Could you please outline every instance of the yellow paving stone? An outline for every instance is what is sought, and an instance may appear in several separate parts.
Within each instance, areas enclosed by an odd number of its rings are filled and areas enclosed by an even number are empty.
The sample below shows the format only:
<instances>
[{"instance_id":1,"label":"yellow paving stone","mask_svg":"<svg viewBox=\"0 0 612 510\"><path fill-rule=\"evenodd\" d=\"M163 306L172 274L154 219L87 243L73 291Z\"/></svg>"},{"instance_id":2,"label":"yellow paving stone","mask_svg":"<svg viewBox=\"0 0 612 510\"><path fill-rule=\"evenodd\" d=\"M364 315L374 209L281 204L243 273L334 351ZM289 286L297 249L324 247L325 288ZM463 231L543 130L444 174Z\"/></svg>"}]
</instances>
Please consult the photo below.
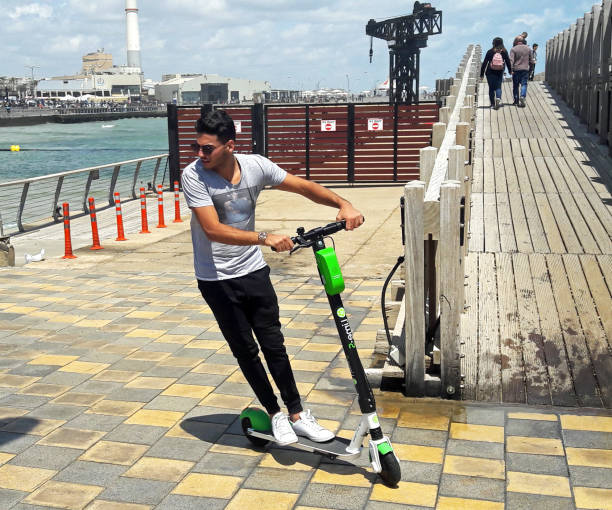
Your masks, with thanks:
<instances>
[{"instance_id":1,"label":"yellow paving stone","mask_svg":"<svg viewBox=\"0 0 612 510\"><path fill-rule=\"evenodd\" d=\"M141 376L129 382L125 386L126 388L149 389L164 389L168 387L173 384L177 380L174 378L152 377Z\"/></svg>"},{"instance_id":2,"label":"yellow paving stone","mask_svg":"<svg viewBox=\"0 0 612 510\"><path fill-rule=\"evenodd\" d=\"M429 411L425 410L416 412L408 411L404 411L400 412L397 423L397 426L401 427L425 429L430 430L439 430L444 431L448 430L448 426L450 419L450 417L444 414L438 414L435 410Z\"/></svg>"},{"instance_id":3,"label":"yellow paving stone","mask_svg":"<svg viewBox=\"0 0 612 510\"><path fill-rule=\"evenodd\" d=\"M370 487L371 483L365 474L362 468L350 465L329 464L323 469L317 469L310 483L317 483L337 485L345 485L359 487Z\"/></svg>"},{"instance_id":4,"label":"yellow paving stone","mask_svg":"<svg viewBox=\"0 0 612 510\"><path fill-rule=\"evenodd\" d=\"M48 318L55 317L61 313L57 312L40 310L39 311L35 311L28 314L29 317L33 317Z\"/></svg>"},{"instance_id":5,"label":"yellow paving stone","mask_svg":"<svg viewBox=\"0 0 612 510\"><path fill-rule=\"evenodd\" d=\"M98 348L99 351L106 353L119 354L127 356L137 350L137 348L125 345L110 344L106 344Z\"/></svg>"},{"instance_id":6,"label":"yellow paving stone","mask_svg":"<svg viewBox=\"0 0 612 510\"><path fill-rule=\"evenodd\" d=\"M105 441L99 441L92 447L81 455L77 460L96 462L107 463L130 466L137 460L148 450L149 446L132 444L119 442Z\"/></svg>"},{"instance_id":7,"label":"yellow paving stone","mask_svg":"<svg viewBox=\"0 0 612 510\"><path fill-rule=\"evenodd\" d=\"M569 478L558 476L546 475L507 471L507 491L551 496L566 497L571 497L569 482Z\"/></svg>"},{"instance_id":8,"label":"yellow paving stone","mask_svg":"<svg viewBox=\"0 0 612 510\"><path fill-rule=\"evenodd\" d=\"M325 316L331 316L331 314L329 310L318 308L312 308L306 307L300 311L300 314L308 315Z\"/></svg>"},{"instance_id":9,"label":"yellow paving stone","mask_svg":"<svg viewBox=\"0 0 612 510\"><path fill-rule=\"evenodd\" d=\"M23 434L28 434L44 436L67 422L64 420L45 419L39 418L33 419L26 416L22 416L10 422L1 429L2 431L9 432L13 432Z\"/></svg>"},{"instance_id":10,"label":"yellow paving stone","mask_svg":"<svg viewBox=\"0 0 612 510\"><path fill-rule=\"evenodd\" d=\"M596 416L591 416L585 415L581 416L569 415L560 415L562 428L572 430L596 431L601 432L612 432L612 417Z\"/></svg>"},{"instance_id":11,"label":"yellow paving stone","mask_svg":"<svg viewBox=\"0 0 612 510\"><path fill-rule=\"evenodd\" d=\"M35 383L25 388L23 388L18 392L22 394L33 395L52 397L56 397L69 390L73 387L61 385L40 383Z\"/></svg>"},{"instance_id":12,"label":"yellow paving stone","mask_svg":"<svg viewBox=\"0 0 612 510\"><path fill-rule=\"evenodd\" d=\"M366 317L366 318L362 320L361 324L364 325L380 325L382 329L383 323L382 319L378 317L374 317L372 318Z\"/></svg>"},{"instance_id":13,"label":"yellow paving stone","mask_svg":"<svg viewBox=\"0 0 612 510\"><path fill-rule=\"evenodd\" d=\"M605 510L612 510L612 489L578 487L574 487L574 496L576 507L582 509Z\"/></svg>"},{"instance_id":14,"label":"yellow paving stone","mask_svg":"<svg viewBox=\"0 0 612 510\"><path fill-rule=\"evenodd\" d=\"M337 392L318 390L312 390L308 395L307 402L334 405L350 405L354 399L354 394L347 392Z\"/></svg>"},{"instance_id":15,"label":"yellow paving stone","mask_svg":"<svg viewBox=\"0 0 612 510\"><path fill-rule=\"evenodd\" d=\"M300 494L250 489L240 489L225 508L227 510L259 510L273 506L274 510L291 510L294 506Z\"/></svg>"},{"instance_id":16,"label":"yellow paving stone","mask_svg":"<svg viewBox=\"0 0 612 510\"><path fill-rule=\"evenodd\" d=\"M510 412L506 415L511 419L535 420L544 421L558 421L557 415L553 414L542 413L518 412Z\"/></svg>"},{"instance_id":17,"label":"yellow paving stone","mask_svg":"<svg viewBox=\"0 0 612 510\"><path fill-rule=\"evenodd\" d=\"M241 410L249 405L254 399L250 397L246 397L216 393L211 393L198 404L205 406L218 407L232 409L239 409Z\"/></svg>"},{"instance_id":18,"label":"yellow paving stone","mask_svg":"<svg viewBox=\"0 0 612 510\"><path fill-rule=\"evenodd\" d=\"M7 407L0 407L0 422L8 418L16 418L23 415L28 413L28 411L23 409Z\"/></svg>"},{"instance_id":19,"label":"yellow paving stone","mask_svg":"<svg viewBox=\"0 0 612 510\"><path fill-rule=\"evenodd\" d=\"M172 426L185 415L182 412L157 410L141 409L128 418L124 423L128 424L143 425L166 427L168 428Z\"/></svg>"},{"instance_id":20,"label":"yellow paving stone","mask_svg":"<svg viewBox=\"0 0 612 510\"><path fill-rule=\"evenodd\" d=\"M307 396L314 386L314 383L299 382L295 382L298 390L300 394L303 398Z\"/></svg>"},{"instance_id":21,"label":"yellow paving stone","mask_svg":"<svg viewBox=\"0 0 612 510\"><path fill-rule=\"evenodd\" d=\"M52 432L37 443L42 445L81 449L85 450L89 448L106 434L105 432L67 428L59 428Z\"/></svg>"},{"instance_id":22,"label":"yellow paving stone","mask_svg":"<svg viewBox=\"0 0 612 510\"><path fill-rule=\"evenodd\" d=\"M400 407L393 403L391 403L381 399L380 398L380 402L377 396L377 412L378 416L383 418L398 419L399 415L401 411Z\"/></svg>"},{"instance_id":23,"label":"yellow paving stone","mask_svg":"<svg viewBox=\"0 0 612 510\"><path fill-rule=\"evenodd\" d=\"M306 307L304 306L306 305L297 304L293 304L281 303L279 304L279 308L280 310L297 311L301 310Z\"/></svg>"},{"instance_id":24,"label":"yellow paving stone","mask_svg":"<svg viewBox=\"0 0 612 510\"><path fill-rule=\"evenodd\" d=\"M390 488L382 484L378 484L374 485L370 498L372 500L409 505L413 505L429 507L434 507L436 500L438 487L433 485L399 481L398 488Z\"/></svg>"},{"instance_id":25,"label":"yellow paving stone","mask_svg":"<svg viewBox=\"0 0 612 510\"><path fill-rule=\"evenodd\" d=\"M285 337L285 345L296 346L301 346L305 345L309 340L308 339L292 337Z\"/></svg>"},{"instance_id":26,"label":"yellow paving stone","mask_svg":"<svg viewBox=\"0 0 612 510\"><path fill-rule=\"evenodd\" d=\"M116 382L128 382L140 376L143 372L138 372L115 370L105 370L95 375L92 379L101 381Z\"/></svg>"},{"instance_id":27,"label":"yellow paving stone","mask_svg":"<svg viewBox=\"0 0 612 510\"><path fill-rule=\"evenodd\" d=\"M612 468L612 450L608 449L594 449L580 448L566 447L566 451L567 461L569 465L583 466L607 468Z\"/></svg>"},{"instance_id":28,"label":"yellow paving stone","mask_svg":"<svg viewBox=\"0 0 612 510\"><path fill-rule=\"evenodd\" d=\"M202 362L201 358L175 357L169 357L159 362L157 366L176 367L193 368Z\"/></svg>"},{"instance_id":29,"label":"yellow paving stone","mask_svg":"<svg viewBox=\"0 0 612 510\"><path fill-rule=\"evenodd\" d=\"M76 327L95 328L102 328L112 321L110 320L103 320L95 319L97 320L89 319L83 319L76 323L75 324Z\"/></svg>"},{"instance_id":30,"label":"yellow paving stone","mask_svg":"<svg viewBox=\"0 0 612 510\"><path fill-rule=\"evenodd\" d=\"M4 310L5 313L26 314L31 314L29 313L34 312L39 309L35 307L13 306L9 307Z\"/></svg>"},{"instance_id":31,"label":"yellow paving stone","mask_svg":"<svg viewBox=\"0 0 612 510\"><path fill-rule=\"evenodd\" d=\"M148 338L155 339L163 335L168 332L165 330L157 330L136 328L131 331L125 335L126 337L137 338Z\"/></svg>"},{"instance_id":32,"label":"yellow paving stone","mask_svg":"<svg viewBox=\"0 0 612 510\"><path fill-rule=\"evenodd\" d=\"M443 470L444 473L459 475L498 479L505 480L505 464L503 460L479 458L462 456L446 455Z\"/></svg>"},{"instance_id":33,"label":"yellow paving stone","mask_svg":"<svg viewBox=\"0 0 612 510\"><path fill-rule=\"evenodd\" d=\"M354 290L352 294L352 295L357 296L379 296L380 292L376 290Z\"/></svg>"},{"instance_id":34,"label":"yellow paving stone","mask_svg":"<svg viewBox=\"0 0 612 510\"><path fill-rule=\"evenodd\" d=\"M99 394L82 393L74 392L68 392L61 395L52 401L52 403L65 405L86 406L90 406L103 399L105 395Z\"/></svg>"},{"instance_id":35,"label":"yellow paving stone","mask_svg":"<svg viewBox=\"0 0 612 510\"><path fill-rule=\"evenodd\" d=\"M173 489L172 493L177 494L204 497L210 497L226 499L230 499L238 489L239 485L244 481L239 477L221 475L190 473Z\"/></svg>"},{"instance_id":36,"label":"yellow paving stone","mask_svg":"<svg viewBox=\"0 0 612 510\"><path fill-rule=\"evenodd\" d=\"M363 341L370 340L375 340L376 338L376 331L356 331L353 335L353 337L357 340ZM361 349L360 352L361 354Z\"/></svg>"},{"instance_id":37,"label":"yellow paving stone","mask_svg":"<svg viewBox=\"0 0 612 510\"><path fill-rule=\"evenodd\" d=\"M6 464L0 467L0 488L7 489L31 492L55 475L57 471L45 469L25 467Z\"/></svg>"},{"instance_id":38,"label":"yellow paving stone","mask_svg":"<svg viewBox=\"0 0 612 510\"><path fill-rule=\"evenodd\" d=\"M147 361L160 361L170 356L170 353L164 352L147 351L143 351L139 350L127 356L126 355L126 359L134 360Z\"/></svg>"},{"instance_id":39,"label":"yellow paving stone","mask_svg":"<svg viewBox=\"0 0 612 510\"><path fill-rule=\"evenodd\" d=\"M221 332L219 326L215 323L214 325L210 326L207 330L207 332L212 332L219 333ZM195 325L193 320L190 322L190 326L195 327L197 327L196 323Z\"/></svg>"},{"instance_id":40,"label":"yellow paving stone","mask_svg":"<svg viewBox=\"0 0 612 510\"><path fill-rule=\"evenodd\" d=\"M238 365L227 365L208 363L201 363L190 371L194 373L200 373L222 375L228 375L233 373L238 369Z\"/></svg>"},{"instance_id":41,"label":"yellow paving stone","mask_svg":"<svg viewBox=\"0 0 612 510\"><path fill-rule=\"evenodd\" d=\"M225 346L227 342L221 341L215 341L211 340L197 339L198 340L193 340L183 346L186 348L203 349L216 350L221 348Z\"/></svg>"},{"instance_id":42,"label":"yellow paving stone","mask_svg":"<svg viewBox=\"0 0 612 510\"><path fill-rule=\"evenodd\" d=\"M25 498L23 501L32 505L49 506L73 510L78 510L82 509L98 495L104 490L104 487L53 481L49 481L36 491Z\"/></svg>"},{"instance_id":43,"label":"yellow paving stone","mask_svg":"<svg viewBox=\"0 0 612 510\"><path fill-rule=\"evenodd\" d=\"M242 384L248 384L248 383L242 372L239 370L237 370L225 380L228 382L230 382Z\"/></svg>"},{"instance_id":44,"label":"yellow paving stone","mask_svg":"<svg viewBox=\"0 0 612 510\"><path fill-rule=\"evenodd\" d=\"M363 300L354 300L349 298L346 302L347 306L350 307L360 307L369 308L375 304L373 301Z\"/></svg>"},{"instance_id":45,"label":"yellow paving stone","mask_svg":"<svg viewBox=\"0 0 612 510\"><path fill-rule=\"evenodd\" d=\"M498 426L478 425L458 423L452 423L450 430L450 439L459 439L476 441L504 443L504 427Z\"/></svg>"},{"instance_id":46,"label":"yellow paving stone","mask_svg":"<svg viewBox=\"0 0 612 510\"><path fill-rule=\"evenodd\" d=\"M350 378L352 377L348 367L341 367L339 368L334 368L329 371L330 376L336 378L352 379Z\"/></svg>"},{"instance_id":47,"label":"yellow paving stone","mask_svg":"<svg viewBox=\"0 0 612 510\"><path fill-rule=\"evenodd\" d=\"M56 316L49 318L49 322L74 324L85 318L85 316L81 315L61 314Z\"/></svg>"},{"instance_id":48,"label":"yellow paving stone","mask_svg":"<svg viewBox=\"0 0 612 510\"><path fill-rule=\"evenodd\" d=\"M4 464L10 460L14 457L15 457L15 454L12 454L0 452L0 466Z\"/></svg>"},{"instance_id":49,"label":"yellow paving stone","mask_svg":"<svg viewBox=\"0 0 612 510\"><path fill-rule=\"evenodd\" d=\"M313 352L319 352L334 353L338 352L341 348L341 346L332 344L324 344L318 343L310 342L304 346L302 350Z\"/></svg>"},{"instance_id":50,"label":"yellow paving stone","mask_svg":"<svg viewBox=\"0 0 612 510\"><path fill-rule=\"evenodd\" d=\"M289 329L293 329L308 330L312 331L316 330L319 326L315 323L303 321L299 321L295 319L291 321L285 326Z\"/></svg>"},{"instance_id":51,"label":"yellow paving stone","mask_svg":"<svg viewBox=\"0 0 612 510\"><path fill-rule=\"evenodd\" d=\"M99 363L78 361L74 361L58 369L60 371L85 374L90 374L94 375L111 366L107 363Z\"/></svg>"},{"instance_id":52,"label":"yellow paving stone","mask_svg":"<svg viewBox=\"0 0 612 510\"><path fill-rule=\"evenodd\" d=\"M195 338L195 335L187 335L169 334L165 334L155 340L154 343L165 343L182 344L186 344Z\"/></svg>"},{"instance_id":53,"label":"yellow paving stone","mask_svg":"<svg viewBox=\"0 0 612 510\"><path fill-rule=\"evenodd\" d=\"M402 444L394 444L393 447L395 453L400 460L405 461L409 461L429 463L442 463L444 455L444 448L422 446Z\"/></svg>"},{"instance_id":54,"label":"yellow paving stone","mask_svg":"<svg viewBox=\"0 0 612 510\"><path fill-rule=\"evenodd\" d=\"M136 310L127 314L125 317L130 318L137 318L152 319L158 317L163 313L165 312L157 311L148 311Z\"/></svg>"},{"instance_id":55,"label":"yellow paving stone","mask_svg":"<svg viewBox=\"0 0 612 510\"><path fill-rule=\"evenodd\" d=\"M32 365L54 365L63 366L68 364L78 359L80 356L73 356L51 355L41 355L28 362L27 364Z\"/></svg>"},{"instance_id":56,"label":"yellow paving stone","mask_svg":"<svg viewBox=\"0 0 612 510\"><path fill-rule=\"evenodd\" d=\"M558 439L530 437L512 436L507 436L506 441L506 451L513 453L535 454L544 455L549 455L564 456L562 441Z\"/></svg>"},{"instance_id":57,"label":"yellow paving stone","mask_svg":"<svg viewBox=\"0 0 612 510\"><path fill-rule=\"evenodd\" d=\"M91 407L89 410L85 411L86 414L100 414L116 416L130 416L144 405L144 403L137 402L117 401L107 400L102 400Z\"/></svg>"},{"instance_id":58,"label":"yellow paving stone","mask_svg":"<svg viewBox=\"0 0 612 510\"><path fill-rule=\"evenodd\" d=\"M438 505L436 506L436 510L504 510L504 502L495 502L491 501L457 498L447 497L441 496L438 501Z\"/></svg>"},{"instance_id":59,"label":"yellow paving stone","mask_svg":"<svg viewBox=\"0 0 612 510\"><path fill-rule=\"evenodd\" d=\"M16 305L16 303L6 302L0 302L0 309L4 309L9 308Z\"/></svg>"},{"instance_id":60,"label":"yellow paving stone","mask_svg":"<svg viewBox=\"0 0 612 510\"><path fill-rule=\"evenodd\" d=\"M164 391L162 395L183 397L192 398L203 398L216 388L213 386L190 385L188 384L173 384Z\"/></svg>"},{"instance_id":61,"label":"yellow paving stone","mask_svg":"<svg viewBox=\"0 0 612 510\"><path fill-rule=\"evenodd\" d=\"M128 503L113 501L107 501L98 499L91 503L85 510L152 510L153 507L148 505L144 505Z\"/></svg>"},{"instance_id":62,"label":"yellow paving stone","mask_svg":"<svg viewBox=\"0 0 612 510\"><path fill-rule=\"evenodd\" d=\"M317 457L308 452L296 451L287 452L283 452L282 457L277 453L273 455L270 453L266 453L259 463L258 467L283 469L297 471L314 471L319 463L319 461Z\"/></svg>"},{"instance_id":63,"label":"yellow paving stone","mask_svg":"<svg viewBox=\"0 0 612 510\"><path fill-rule=\"evenodd\" d=\"M176 482L180 481L193 466L193 462L151 457L142 457L129 469L121 476L140 478L163 481Z\"/></svg>"},{"instance_id":64,"label":"yellow paving stone","mask_svg":"<svg viewBox=\"0 0 612 510\"><path fill-rule=\"evenodd\" d=\"M263 454L253 449L249 446L244 447L227 445L217 443L212 446L209 450L209 452L226 454L237 455L241 455L254 457L258 457Z\"/></svg>"},{"instance_id":65,"label":"yellow paving stone","mask_svg":"<svg viewBox=\"0 0 612 510\"><path fill-rule=\"evenodd\" d=\"M182 439L201 440L197 436L184 429L180 422L172 427L166 432L165 436L167 437L184 438ZM206 422L202 422L202 427L206 427Z\"/></svg>"}]
</instances>

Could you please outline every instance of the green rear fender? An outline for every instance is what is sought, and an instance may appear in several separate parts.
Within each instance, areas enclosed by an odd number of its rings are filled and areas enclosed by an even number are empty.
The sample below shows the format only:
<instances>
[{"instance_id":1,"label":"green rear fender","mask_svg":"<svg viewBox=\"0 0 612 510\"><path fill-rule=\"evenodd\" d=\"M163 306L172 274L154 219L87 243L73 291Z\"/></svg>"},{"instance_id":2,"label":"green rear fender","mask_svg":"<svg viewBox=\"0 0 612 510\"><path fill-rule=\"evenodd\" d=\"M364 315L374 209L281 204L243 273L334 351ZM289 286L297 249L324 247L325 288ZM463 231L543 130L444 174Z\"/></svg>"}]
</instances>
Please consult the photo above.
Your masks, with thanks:
<instances>
[{"instance_id":1,"label":"green rear fender","mask_svg":"<svg viewBox=\"0 0 612 510\"><path fill-rule=\"evenodd\" d=\"M245 408L240 415L240 422L246 418L250 419L251 427L255 430L261 432L266 432L271 431L271 421L268 413L263 410L256 408Z\"/></svg>"}]
</instances>

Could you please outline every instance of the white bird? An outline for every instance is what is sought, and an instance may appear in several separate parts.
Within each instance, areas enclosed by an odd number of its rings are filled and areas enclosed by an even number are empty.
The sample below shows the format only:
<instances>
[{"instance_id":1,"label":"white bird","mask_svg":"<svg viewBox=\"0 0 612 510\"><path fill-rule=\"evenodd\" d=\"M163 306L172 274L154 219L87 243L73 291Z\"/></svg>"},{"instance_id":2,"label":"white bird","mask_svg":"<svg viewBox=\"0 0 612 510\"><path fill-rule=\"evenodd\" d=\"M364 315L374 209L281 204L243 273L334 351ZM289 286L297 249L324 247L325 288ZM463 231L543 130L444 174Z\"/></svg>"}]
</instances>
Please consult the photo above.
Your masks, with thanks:
<instances>
[{"instance_id":1,"label":"white bird","mask_svg":"<svg viewBox=\"0 0 612 510\"><path fill-rule=\"evenodd\" d=\"M36 262L44 260L45 251L43 247L40 252L41 253L39 253L35 255L31 255L27 253L24 255L25 263L26 264L30 263L31 262Z\"/></svg>"}]
</instances>

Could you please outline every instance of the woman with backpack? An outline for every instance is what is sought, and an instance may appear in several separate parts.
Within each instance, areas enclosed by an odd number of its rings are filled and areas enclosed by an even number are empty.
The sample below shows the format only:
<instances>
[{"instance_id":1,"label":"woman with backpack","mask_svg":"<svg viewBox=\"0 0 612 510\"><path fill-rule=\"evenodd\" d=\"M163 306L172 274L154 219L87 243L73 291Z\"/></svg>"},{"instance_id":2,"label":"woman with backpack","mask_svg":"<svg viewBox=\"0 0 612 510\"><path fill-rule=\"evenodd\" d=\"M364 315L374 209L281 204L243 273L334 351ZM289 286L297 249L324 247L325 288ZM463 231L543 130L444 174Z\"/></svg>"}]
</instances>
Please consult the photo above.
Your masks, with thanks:
<instances>
[{"instance_id":1,"label":"woman with backpack","mask_svg":"<svg viewBox=\"0 0 612 510\"><path fill-rule=\"evenodd\" d=\"M502 91L502 85L505 67L508 69L508 73L512 73L511 65L507 50L505 49L502 38L497 37L492 40L492 48L488 50L483 61L480 72L481 79L486 75L487 80L489 87L489 97L492 108L498 109L501 103Z\"/></svg>"}]
</instances>

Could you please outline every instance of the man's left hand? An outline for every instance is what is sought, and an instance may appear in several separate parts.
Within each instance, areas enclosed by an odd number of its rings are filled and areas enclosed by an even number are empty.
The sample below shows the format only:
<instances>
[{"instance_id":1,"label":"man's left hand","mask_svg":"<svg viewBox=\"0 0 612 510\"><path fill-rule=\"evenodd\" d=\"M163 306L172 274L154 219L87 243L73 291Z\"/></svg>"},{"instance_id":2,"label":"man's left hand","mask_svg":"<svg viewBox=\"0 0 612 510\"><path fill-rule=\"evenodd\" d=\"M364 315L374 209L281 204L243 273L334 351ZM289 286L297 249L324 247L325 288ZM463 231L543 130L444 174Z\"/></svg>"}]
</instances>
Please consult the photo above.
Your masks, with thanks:
<instances>
[{"instance_id":1,"label":"man's left hand","mask_svg":"<svg viewBox=\"0 0 612 510\"><path fill-rule=\"evenodd\" d=\"M336 221L346 220L346 230L352 230L361 226L364 222L364 216L356 209L350 204L347 204L341 207L336 218Z\"/></svg>"}]
</instances>

